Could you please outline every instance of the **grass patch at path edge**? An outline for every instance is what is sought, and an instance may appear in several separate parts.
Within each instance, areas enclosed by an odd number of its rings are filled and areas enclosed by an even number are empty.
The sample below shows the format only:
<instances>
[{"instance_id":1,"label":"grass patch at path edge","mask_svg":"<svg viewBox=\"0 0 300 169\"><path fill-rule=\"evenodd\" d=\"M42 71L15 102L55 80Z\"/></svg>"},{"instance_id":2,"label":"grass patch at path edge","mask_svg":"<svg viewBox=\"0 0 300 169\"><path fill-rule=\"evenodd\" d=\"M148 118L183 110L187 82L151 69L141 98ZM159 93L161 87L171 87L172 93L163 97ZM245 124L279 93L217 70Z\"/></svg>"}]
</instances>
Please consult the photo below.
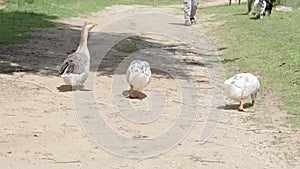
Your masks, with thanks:
<instances>
[{"instance_id":1,"label":"grass patch at path edge","mask_svg":"<svg viewBox=\"0 0 300 169\"><path fill-rule=\"evenodd\" d=\"M260 77L261 85L261 91L260 95L268 94L268 90L272 90L284 103L281 108L288 111L292 118L290 119L295 126L300 126L300 65L300 44L299 46L300 34L299 24L300 16L300 12L296 10L292 12L277 12L273 9L271 16L266 16L260 20L254 19L254 15L245 15L247 8L246 3L239 5L226 6L208 7L200 9L198 15L199 19L203 15L210 16L209 20L198 24L204 24L205 29L212 29L207 35L214 37L218 37L219 42L216 44L225 44L228 48L224 50L221 57L224 59L224 65L227 77L229 77L237 73L246 72L251 72ZM218 26L213 27L213 23L222 23Z\"/></svg>"}]
</instances>

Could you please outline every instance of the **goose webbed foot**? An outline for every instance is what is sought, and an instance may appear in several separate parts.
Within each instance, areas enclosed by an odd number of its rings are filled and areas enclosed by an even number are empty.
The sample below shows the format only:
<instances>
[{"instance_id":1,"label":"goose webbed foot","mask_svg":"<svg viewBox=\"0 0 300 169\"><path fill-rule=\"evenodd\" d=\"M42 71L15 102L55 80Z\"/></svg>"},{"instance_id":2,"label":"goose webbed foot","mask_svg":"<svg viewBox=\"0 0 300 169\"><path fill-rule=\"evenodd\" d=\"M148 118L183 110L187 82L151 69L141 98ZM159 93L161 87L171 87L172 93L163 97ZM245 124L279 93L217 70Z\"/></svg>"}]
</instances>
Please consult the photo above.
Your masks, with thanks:
<instances>
[{"instance_id":1,"label":"goose webbed foot","mask_svg":"<svg viewBox=\"0 0 300 169\"><path fill-rule=\"evenodd\" d=\"M240 105L239 106L238 111L241 111L246 112L247 110L248 109L244 109L243 104L244 106L244 99L243 97L240 101Z\"/></svg>"},{"instance_id":2,"label":"goose webbed foot","mask_svg":"<svg viewBox=\"0 0 300 169\"><path fill-rule=\"evenodd\" d=\"M141 97L139 93L139 91L135 97L132 93L133 92L131 92L128 97L128 98L133 99L141 99Z\"/></svg>"},{"instance_id":3,"label":"goose webbed foot","mask_svg":"<svg viewBox=\"0 0 300 169\"><path fill-rule=\"evenodd\" d=\"M133 99L142 99L138 96L128 96L128 98Z\"/></svg>"},{"instance_id":4,"label":"goose webbed foot","mask_svg":"<svg viewBox=\"0 0 300 169\"><path fill-rule=\"evenodd\" d=\"M239 107L238 111L245 112L249 111L247 110L249 109L241 108Z\"/></svg>"},{"instance_id":5,"label":"goose webbed foot","mask_svg":"<svg viewBox=\"0 0 300 169\"><path fill-rule=\"evenodd\" d=\"M92 90L85 87L84 83L82 83L81 88L80 90L83 91L92 91Z\"/></svg>"}]
</instances>

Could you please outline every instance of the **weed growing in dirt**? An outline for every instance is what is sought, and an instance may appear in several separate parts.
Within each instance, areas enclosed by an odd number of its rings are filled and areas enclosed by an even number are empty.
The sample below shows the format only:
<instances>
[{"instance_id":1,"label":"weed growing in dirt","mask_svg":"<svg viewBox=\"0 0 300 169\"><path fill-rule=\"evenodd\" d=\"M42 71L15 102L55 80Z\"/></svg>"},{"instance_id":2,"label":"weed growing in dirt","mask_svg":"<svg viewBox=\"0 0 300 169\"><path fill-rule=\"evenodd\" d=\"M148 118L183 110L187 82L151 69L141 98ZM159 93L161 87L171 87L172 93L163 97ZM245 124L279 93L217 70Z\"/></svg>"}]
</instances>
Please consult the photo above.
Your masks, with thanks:
<instances>
[{"instance_id":1,"label":"weed growing in dirt","mask_svg":"<svg viewBox=\"0 0 300 169\"><path fill-rule=\"evenodd\" d=\"M274 145L284 143L284 137L279 137L275 136L273 137L274 139L271 143Z\"/></svg>"},{"instance_id":2,"label":"weed growing in dirt","mask_svg":"<svg viewBox=\"0 0 300 169\"><path fill-rule=\"evenodd\" d=\"M126 53L132 53L138 51L138 49L136 47L132 46L127 46L119 50Z\"/></svg>"}]
</instances>

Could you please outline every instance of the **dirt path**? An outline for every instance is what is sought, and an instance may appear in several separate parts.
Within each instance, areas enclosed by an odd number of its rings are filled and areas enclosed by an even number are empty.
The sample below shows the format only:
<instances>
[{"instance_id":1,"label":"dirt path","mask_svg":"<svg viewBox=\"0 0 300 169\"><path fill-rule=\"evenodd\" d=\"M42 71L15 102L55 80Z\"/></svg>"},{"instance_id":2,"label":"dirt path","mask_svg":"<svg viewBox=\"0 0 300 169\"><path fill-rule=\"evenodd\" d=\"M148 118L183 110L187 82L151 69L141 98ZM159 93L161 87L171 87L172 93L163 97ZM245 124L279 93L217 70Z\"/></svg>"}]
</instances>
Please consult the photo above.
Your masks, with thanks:
<instances>
[{"instance_id":1,"label":"dirt path","mask_svg":"<svg viewBox=\"0 0 300 169\"><path fill-rule=\"evenodd\" d=\"M299 168L299 132L285 124L282 120L286 116L278 109L272 107L272 112L261 108L271 103L266 102L246 113L237 112L234 107L224 107L220 86L224 78L221 63L217 56L217 52L210 45L204 34L200 32L201 26L185 27L180 14L180 7L176 6L155 8L140 6L115 6L88 17L64 19L64 24L37 33L39 38L33 39L26 45L10 45L1 47L3 60L0 77L1 86L0 129L0 168L114 168L229 168ZM93 20L99 24L92 32L89 42L89 47L91 54L91 71L88 81L88 87L92 88L93 92L68 91L61 78L56 75L60 65L66 55L76 48L79 36L78 29L86 20ZM152 65L153 77L150 84L143 92L146 97L142 100L129 100L125 97L128 92L128 86L125 79L125 72L130 61L138 58L146 60Z\"/></svg>"}]
</instances>

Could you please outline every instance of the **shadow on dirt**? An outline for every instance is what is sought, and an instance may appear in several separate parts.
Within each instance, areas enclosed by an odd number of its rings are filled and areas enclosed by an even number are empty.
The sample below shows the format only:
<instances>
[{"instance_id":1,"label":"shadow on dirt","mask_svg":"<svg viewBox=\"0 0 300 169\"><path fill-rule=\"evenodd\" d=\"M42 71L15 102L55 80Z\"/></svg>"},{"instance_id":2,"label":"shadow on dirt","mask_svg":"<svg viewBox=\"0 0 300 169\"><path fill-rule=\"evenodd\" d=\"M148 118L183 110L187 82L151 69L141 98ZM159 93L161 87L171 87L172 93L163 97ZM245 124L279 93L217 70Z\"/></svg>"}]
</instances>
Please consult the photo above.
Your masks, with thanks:
<instances>
[{"instance_id":1,"label":"shadow on dirt","mask_svg":"<svg viewBox=\"0 0 300 169\"><path fill-rule=\"evenodd\" d=\"M0 46L0 60L1 64L0 69L0 73L9 74L16 72L26 72L44 75L58 76L59 69L64 59L70 54L76 50L80 40L80 27L76 27L64 24L56 24L55 27L35 29L36 31L29 33L34 37L24 44L9 44ZM184 44L177 45L160 43L159 39L155 39L159 42L153 42L153 40L146 37L133 36L123 40L112 47L111 50L106 53L99 66L98 70L101 74L106 76L113 75L118 66L123 60L134 52L145 49L153 48L157 48L165 50L171 53L179 53L183 55L189 54L200 56L201 54L194 53L188 48L184 48ZM207 64L200 62L196 62L192 60L185 60L186 64L205 67ZM159 73L157 74L168 76L167 74L154 69L153 68L153 73ZM89 36L94 36L92 32ZM91 50L90 48L90 53L94 53ZM105 41L101 44L105 45ZM125 36L120 34L119 36Z\"/></svg>"},{"instance_id":2,"label":"shadow on dirt","mask_svg":"<svg viewBox=\"0 0 300 169\"><path fill-rule=\"evenodd\" d=\"M52 21L58 17L41 14L25 12L15 12L17 11L8 12L0 9L0 18L1 22L0 31L0 73L10 74L14 72L33 72L37 71L34 65L38 64L38 60L43 59L46 52L44 52L40 49L46 48L43 43L38 41L31 43L34 45L20 44L26 42L26 39L33 37L43 39L43 36L40 35L42 30L55 25L54 21ZM33 54L36 57L32 57Z\"/></svg>"},{"instance_id":3,"label":"shadow on dirt","mask_svg":"<svg viewBox=\"0 0 300 169\"><path fill-rule=\"evenodd\" d=\"M115 74L121 74L126 73L127 67L124 67L123 62L129 65L128 58L134 58L135 53L146 60L150 60L150 64L151 70L153 75L160 75L167 79L173 76L169 74L170 70L176 70L176 75L183 78L188 76L190 76L186 74L187 72L185 67L193 66L197 66L204 67L208 66L206 63L198 59L193 59L208 55L203 54L194 52L187 44L181 43L168 39L168 43L166 43L165 36L160 39L160 36L156 34L152 36L133 35L128 37L116 44L105 54L100 63L97 70L101 75L106 76L111 76ZM120 72L117 71L121 66L124 71ZM152 67L151 62L160 67ZM163 58L160 60L154 60L158 58ZM146 50L145 52L137 53L144 50ZM182 59L177 59L180 57Z\"/></svg>"},{"instance_id":4,"label":"shadow on dirt","mask_svg":"<svg viewBox=\"0 0 300 169\"><path fill-rule=\"evenodd\" d=\"M219 109L230 110L238 110L239 104L230 104L228 105L224 105L216 107ZM245 103L244 106L245 109L247 109L251 107L253 107L251 103Z\"/></svg>"},{"instance_id":5,"label":"shadow on dirt","mask_svg":"<svg viewBox=\"0 0 300 169\"><path fill-rule=\"evenodd\" d=\"M197 53L187 44L179 42L168 37L155 34L152 36L134 35L123 39L128 35L123 33L103 33L100 35L97 33L90 33L90 36L98 36L89 39L88 44L91 56L91 62L100 61L98 65L92 63L90 64L97 67L91 71L97 71L98 75L111 77L117 73L116 70L124 60L134 53L145 50L153 49L167 53L167 55L157 53L161 55L167 60L176 60L171 62L162 63L159 69L155 67L151 69L153 75L159 75L158 77L170 78L169 69L178 77L188 79L191 66L208 67L209 65L200 59L195 59L204 56L212 57L216 56L203 53ZM46 25L53 25L52 27L48 27L36 29L36 28L29 33L33 37L24 44L14 44L0 45L0 73L8 74L12 74L15 72L25 72L38 74L46 76L57 76L61 65L64 59L70 54L75 51L78 46L80 39L80 34L81 26L73 27L75 26L64 24L51 22L51 17L40 15L30 14L37 16L41 20L46 20L50 23ZM118 39L120 37L122 40L115 44L107 51L102 55L102 51L97 49L108 44L106 37L107 38L114 38ZM69 91L65 86L61 86L57 89L62 92ZM150 57L155 55L153 53L143 57ZM126 71L127 67L122 67L122 70ZM10 37L15 38L11 35L6 35ZM101 57L98 57L99 53L101 53ZM11 27L17 27L15 24ZM152 62L160 62L155 60ZM176 55L177 57L171 58ZM102 35L106 38L101 37Z\"/></svg>"},{"instance_id":6,"label":"shadow on dirt","mask_svg":"<svg viewBox=\"0 0 300 169\"><path fill-rule=\"evenodd\" d=\"M142 100L146 98L147 96L145 93L137 91L133 91L133 95L136 96L138 96L138 98L134 98L133 99ZM129 98L128 96L129 96L129 90L124 90L122 93L123 96ZM131 99L133 98L130 98Z\"/></svg>"},{"instance_id":7,"label":"shadow on dirt","mask_svg":"<svg viewBox=\"0 0 300 169\"><path fill-rule=\"evenodd\" d=\"M56 23L52 21L55 17L40 14L15 12L9 13L0 12L0 18L6 17L3 22L7 25L5 30L0 30L0 39L10 39L13 41L5 41L5 43L12 43L10 44L4 44L0 42L0 73L8 74L12 74L15 72L21 72L36 73L44 75L57 75L61 63L72 50L76 49L79 41L80 32L80 28L72 27L68 25ZM16 36L26 36L29 38L24 43L21 41L16 41ZM25 34L21 31L25 30L30 31ZM21 22L22 19L28 22ZM30 17L33 19L26 19ZM4 21L6 20L12 20L10 21ZM18 44L11 44L16 43Z\"/></svg>"}]
</instances>

